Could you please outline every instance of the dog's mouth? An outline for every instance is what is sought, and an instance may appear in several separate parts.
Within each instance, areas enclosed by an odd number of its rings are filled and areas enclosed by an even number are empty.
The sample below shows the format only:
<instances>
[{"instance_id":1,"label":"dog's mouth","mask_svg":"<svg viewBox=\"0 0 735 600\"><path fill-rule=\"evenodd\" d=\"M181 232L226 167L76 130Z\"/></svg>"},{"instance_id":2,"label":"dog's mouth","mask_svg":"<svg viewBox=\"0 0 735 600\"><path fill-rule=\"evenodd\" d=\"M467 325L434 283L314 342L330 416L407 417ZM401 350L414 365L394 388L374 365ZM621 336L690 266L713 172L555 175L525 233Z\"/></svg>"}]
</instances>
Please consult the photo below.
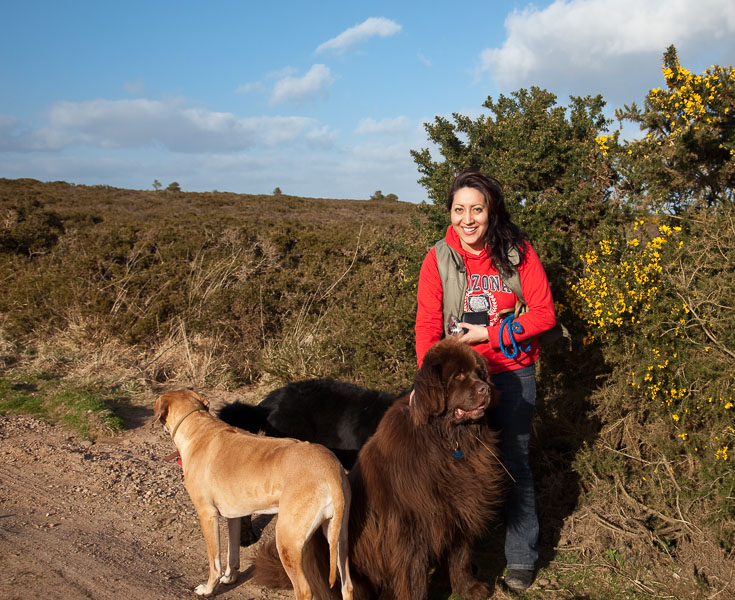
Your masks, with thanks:
<instances>
[{"instance_id":1,"label":"dog's mouth","mask_svg":"<svg viewBox=\"0 0 735 600\"><path fill-rule=\"evenodd\" d=\"M454 409L454 416L456 421L463 421L468 419L473 420L479 419L483 416L488 405L487 400L480 402L480 404L474 408L469 410L466 410L458 407Z\"/></svg>"}]
</instances>

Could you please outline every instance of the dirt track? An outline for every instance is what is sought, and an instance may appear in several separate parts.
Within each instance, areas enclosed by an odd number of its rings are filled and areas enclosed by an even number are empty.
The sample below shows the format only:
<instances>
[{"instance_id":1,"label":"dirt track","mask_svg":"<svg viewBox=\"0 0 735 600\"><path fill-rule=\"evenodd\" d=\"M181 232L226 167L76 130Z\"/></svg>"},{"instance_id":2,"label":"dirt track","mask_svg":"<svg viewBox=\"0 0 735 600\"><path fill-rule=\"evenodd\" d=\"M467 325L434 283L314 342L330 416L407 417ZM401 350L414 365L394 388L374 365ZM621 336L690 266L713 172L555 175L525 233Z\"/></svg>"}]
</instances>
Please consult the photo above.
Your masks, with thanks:
<instances>
[{"instance_id":1,"label":"dirt track","mask_svg":"<svg viewBox=\"0 0 735 600\"><path fill-rule=\"evenodd\" d=\"M133 427L121 434L90 444L60 426L52 426L27 417L0 417L0 599L73 599L118 600L194 598L193 588L207 579L207 563L204 543L194 509L184 488L181 469L176 463L163 461L175 447L161 428L148 426L152 410L141 408L128 417ZM250 582L249 568L256 545L241 550L241 575L236 585L218 588L217 598L291 598L292 594L265 590ZM221 526L223 546L227 538L223 520ZM264 538L270 534L271 524L265 528ZM265 518L255 521L262 526Z\"/></svg>"}]
</instances>

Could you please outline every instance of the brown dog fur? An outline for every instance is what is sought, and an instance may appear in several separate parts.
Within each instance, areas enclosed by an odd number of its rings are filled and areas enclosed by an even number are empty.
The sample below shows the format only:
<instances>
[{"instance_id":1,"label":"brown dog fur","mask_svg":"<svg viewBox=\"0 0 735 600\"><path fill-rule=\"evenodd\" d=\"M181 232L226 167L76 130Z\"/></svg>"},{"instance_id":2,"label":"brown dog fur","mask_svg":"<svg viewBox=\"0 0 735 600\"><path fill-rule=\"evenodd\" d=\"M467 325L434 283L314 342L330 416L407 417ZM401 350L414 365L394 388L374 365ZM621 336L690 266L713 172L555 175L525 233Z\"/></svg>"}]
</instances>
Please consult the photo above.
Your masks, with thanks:
<instances>
[{"instance_id":1,"label":"brown dog fur","mask_svg":"<svg viewBox=\"0 0 735 600\"><path fill-rule=\"evenodd\" d=\"M468 600L483 600L488 597L488 587L474 578L471 571L471 544L485 529L501 504L506 475L498 454L498 436L486 420L485 410L498 399L484 359L467 346L448 339L434 346L427 354L415 381L414 392L396 400L380 423L376 432L359 453L357 463L349 475L352 491L352 503L349 522L350 562L356 600L377 598L424 599L428 596L428 572L433 565L446 564L453 594ZM325 549L316 539L306 548L305 569L316 598L334 597L320 573L326 557ZM277 556L272 548L265 547L256 560L256 582L277 588L284 583ZM462 457L454 457L455 451L461 451Z\"/></svg>"},{"instance_id":2,"label":"brown dog fur","mask_svg":"<svg viewBox=\"0 0 735 600\"><path fill-rule=\"evenodd\" d=\"M229 426L208 413L206 401L194 391L182 390L165 393L155 400L154 421L161 421L171 434L181 457L186 488L198 514L206 544L209 562L209 580L194 590L199 595L211 595L218 583L236 582L239 566L240 518L246 515L278 513L275 542L281 559L299 600L311 600L312 594L302 568L302 550L314 531L321 526L330 545L328 575L330 587L335 583L337 569L342 580L341 597L345 600L352 600L352 588L347 555L347 524L351 494L344 470L334 455L324 447L290 439L278 439L250 434ZM218 516L227 517L229 538L227 569L221 574Z\"/></svg>"}]
</instances>

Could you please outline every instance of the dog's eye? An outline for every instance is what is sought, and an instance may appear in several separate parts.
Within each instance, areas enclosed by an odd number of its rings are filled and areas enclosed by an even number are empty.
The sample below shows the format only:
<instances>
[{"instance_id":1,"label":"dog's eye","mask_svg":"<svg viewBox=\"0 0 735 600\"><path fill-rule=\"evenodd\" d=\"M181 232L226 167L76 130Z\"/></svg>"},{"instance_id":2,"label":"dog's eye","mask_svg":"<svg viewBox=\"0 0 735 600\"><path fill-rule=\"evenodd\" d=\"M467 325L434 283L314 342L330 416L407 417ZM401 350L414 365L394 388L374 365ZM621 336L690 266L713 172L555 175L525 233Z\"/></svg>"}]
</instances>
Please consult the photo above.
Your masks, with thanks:
<instances>
[{"instance_id":1,"label":"dog's eye","mask_svg":"<svg viewBox=\"0 0 735 600\"><path fill-rule=\"evenodd\" d=\"M463 373L458 373L454 375L454 379L457 380L461 381L465 379L466 377L467 376Z\"/></svg>"}]
</instances>

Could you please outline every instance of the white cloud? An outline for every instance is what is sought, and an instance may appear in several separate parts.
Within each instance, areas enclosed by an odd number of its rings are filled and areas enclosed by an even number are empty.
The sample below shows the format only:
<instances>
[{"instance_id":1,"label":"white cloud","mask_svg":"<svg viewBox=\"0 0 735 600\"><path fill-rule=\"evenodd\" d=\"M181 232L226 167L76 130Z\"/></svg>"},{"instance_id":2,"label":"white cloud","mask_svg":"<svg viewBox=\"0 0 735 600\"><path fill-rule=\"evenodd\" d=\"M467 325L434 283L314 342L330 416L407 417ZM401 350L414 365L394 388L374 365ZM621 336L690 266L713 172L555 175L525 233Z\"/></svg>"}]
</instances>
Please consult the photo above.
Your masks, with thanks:
<instances>
[{"instance_id":1,"label":"white cloud","mask_svg":"<svg viewBox=\"0 0 735 600\"><path fill-rule=\"evenodd\" d=\"M265 78L271 80L277 80L285 78L291 76L295 76L299 72L295 67L287 66L282 68L271 71L266 74Z\"/></svg>"},{"instance_id":2,"label":"white cloud","mask_svg":"<svg viewBox=\"0 0 735 600\"><path fill-rule=\"evenodd\" d=\"M366 134L370 135L375 134L400 135L407 131L409 124L409 119L403 115L392 119L385 119L378 121L371 118L362 119L358 124L355 133L360 134Z\"/></svg>"},{"instance_id":3,"label":"white cloud","mask_svg":"<svg viewBox=\"0 0 735 600\"><path fill-rule=\"evenodd\" d=\"M306 138L307 142L311 147L323 149L332 149L337 139L337 133L329 128L329 127L325 125L323 126L314 128L306 134Z\"/></svg>"},{"instance_id":4,"label":"white cloud","mask_svg":"<svg viewBox=\"0 0 735 600\"><path fill-rule=\"evenodd\" d=\"M264 79L269 82L295 77L298 71L293 67L288 66L277 70L272 71L266 74ZM264 81L254 81L242 84L235 89L236 93L246 94L253 93L264 93L268 87Z\"/></svg>"},{"instance_id":5,"label":"white cloud","mask_svg":"<svg viewBox=\"0 0 735 600\"><path fill-rule=\"evenodd\" d=\"M19 130L19 122L17 118L7 115L0 114L0 151L6 151L21 147L27 143L22 140L24 136Z\"/></svg>"},{"instance_id":6,"label":"white cloud","mask_svg":"<svg viewBox=\"0 0 735 600\"><path fill-rule=\"evenodd\" d=\"M412 161L407 145L403 142L397 142L392 144L374 143L356 144L350 150L350 156L363 165L391 165L398 169L402 169L409 165Z\"/></svg>"},{"instance_id":7,"label":"white cloud","mask_svg":"<svg viewBox=\"0 0 735 600\"><path fill-rule=\"evenodd\" d=\"M29 152L37 150L58 150L67 145L66 141L68 137L55 129L47 127L42 127L34 131L24 126L19 119L8 115L0 115L0 152Z\"/></svg>"},{"instance_id":8,"label":"white cloud","mask_svg":"<svg viewBox=\"0 0 735 600\"><path fill-rule=\"evenodd\" d=\"M419 53L417 56L419 63L423 66L427 68L431 68L432 64L431 60L424 56L423 54Z\"/></svg>"},{"instance_id":9,"label":"white cloud","mask_svg":"<svg viewBox=\"0 0 735 600\"><path fill-rule=\"evenodd\" d=\"M98 100L82 102L58 102L48 111L48 124L31 132L18 133L18 122L8 117L0 119L0 149L13 151L46 150L59 150L69 146L82 145L105 148L138 148L150 146L162 146L172 151L188 153L234 151L260 146L272 147L304 139L314 130L320 130L318 121L306 117L272 116L239 118L231 113L209 111L203 108L189 106L179 99L160 101L137 99L133 100Z\"/></svg>"},{"instance_id":10,"label":"white cloud","mask_svg":"<svg viewBox=\"0 0 735 600\"><path fill-rule=\"evenodd\" d=\"M659 72L661 56L669 45L675 44L681 59L688 53L710 48L711 39L722 40L732 48L735 34L735 4L730 0L614 0L557 0L543 10L532 7L510 13L505 22L507 37L501 47L485 49L481 54L478 76L488 72L498 84L509 89L534 85L550 88L562 88L576 94L606 92L614 94L622 88L636 89L640 86L654 87L656 81L651 79ZM601 89L582 89L584 85Z\"/></svg>"},{"instance_id":11,"label":"white cloud","mask_svg":"<svg viewBox=\"0 0 735 600\"><path fill-rule=\"evenodd\" d=\"M370 17L360 24L346 30L337 36L323 43L317 47L316 53L320 53L326 51L334 51L338 53L343 53L353 46L363 41L375 36L384 37L389 37L401 31L402 26L391 20L381 17Z\"/></svg>"},{"instance_id":12,"label":"white cloud","mask_svg":"<svg viewBox=\"0 0 735 600\"><path fill-rule=\"evenodd\" d=\"M134 81L129 81L124 83L123 87L126 93L131 96L145 96L147 88L144 78L139 78Z\"/></svg>"},{"instance_id":13,"label":"white cloud","mask_svg":"<svg viewBox=\"0 0 735 600\"><path fill-rule=\"evenodd\" d=\"M261 93L265 91L265 85L259 81L254 82L250 82L242 84L235 89L236 93L243 94L257 93Z\"/></svg>"},{"instance_id":14,"label":"white cloud","mask_svg":"<svg viewBox=\"0 0 735 600\"><path fill-rule=\"evenodd\" d=\"M275 83L271 97L271 103L276 104L287 101L292 102L301 102L320 95L326 95L327 91L334 81L329 68L322 64L315 64L311 68L303 77L296 77L289 75L284 77Z\"/></svg>"}]
</instances>

